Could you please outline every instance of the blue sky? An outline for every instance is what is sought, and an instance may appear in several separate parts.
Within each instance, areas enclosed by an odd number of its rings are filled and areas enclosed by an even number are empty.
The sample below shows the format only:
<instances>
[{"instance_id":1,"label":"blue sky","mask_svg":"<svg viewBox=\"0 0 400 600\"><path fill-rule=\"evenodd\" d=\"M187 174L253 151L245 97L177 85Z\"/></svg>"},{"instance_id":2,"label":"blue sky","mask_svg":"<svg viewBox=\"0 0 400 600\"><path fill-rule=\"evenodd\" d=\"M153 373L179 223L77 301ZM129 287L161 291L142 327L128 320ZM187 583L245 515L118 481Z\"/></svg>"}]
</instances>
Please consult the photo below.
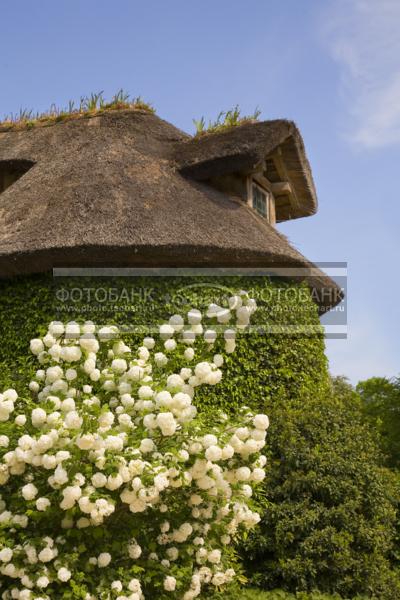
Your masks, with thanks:
<instances>
[{"instance_id":1,"label":"blue sky","mask_svg":"<svg viewBox=\"0 0 400 600\"><path fill-rule=\"evenodd\" d=\"M0 116L17 111L22 107L44 110L54 103L61 105L90 92L103 90L108 97L121 87L154 103L159 115L187 131L193 131L193 117L214 118L220 111L239 104L244 112L251 112L258 105L264 118L286 117L295 120L303 133L317 188L320 206L318 215L278 226L307 257L315 261L348 261L349 339L328 341L327 347L332 373L348 375L353 382L374 375L394 376L400 372L399 316L400 208L396 174L400 165L400 3L396 0L245 0L146 0L119 0L113 3L102 0L43 0L34 3L28 0L5 0L1 5L0 70Z\"/></svg>"}]
</instances>

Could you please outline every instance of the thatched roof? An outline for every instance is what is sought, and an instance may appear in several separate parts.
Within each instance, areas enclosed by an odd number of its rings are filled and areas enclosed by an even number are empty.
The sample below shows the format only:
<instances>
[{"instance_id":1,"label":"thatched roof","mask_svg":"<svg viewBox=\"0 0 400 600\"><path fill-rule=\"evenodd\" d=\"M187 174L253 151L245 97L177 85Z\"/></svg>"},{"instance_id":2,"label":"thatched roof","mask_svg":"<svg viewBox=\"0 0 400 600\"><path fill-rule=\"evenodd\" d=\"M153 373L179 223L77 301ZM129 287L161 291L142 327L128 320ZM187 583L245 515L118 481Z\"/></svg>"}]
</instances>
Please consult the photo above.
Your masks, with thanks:
<instances>
[{"instance_id":1,"label":"thatched roof","mask_svg":"<svg viewBox=\"0 0 400 600\"><path fill-rule=\"evenodd\" d=\"M317 210L317 197L309 163L306 156L302 138L295 124L285 119L245 124L220 132L192 139L181 145L177 152L177 158L181 172L197 180L202 181L234 173L244 173L253 171L258 165L265 163L267 175L272 183L281 181L282 175L276 171L277 159L281 163L286 175L294 189L295 202L290 205L277 203L277 220L279 221L313 215ZM270 158L275 157L275 164Z\"/></svg>"},{"instance_id":2,"label":"thatched roof","mask_svg":"<svg viewBox=\"0 0 400 600\"><path fill-rule=\"evenodd\" d=\"M144 111L111 111L93 118L79 118L45 127L0 133L0 168L20 168L26 173L0 194L0 276L50 271L53 267L92 266L182 266L214 266L247 267L289 266L311 268L312 264L288 243L287 239L246 205L198 180L204 171L206 154L210 149L209 164L221 162L217 152L228 154L229 146L240 148L239 156L245 156L245 143L237 141L248 136L248 154L256 160L266 152L269 130L272 138L268 148L281 143L286 144L293 160L299 160L304 168L300 177L305 178L307 163L298 132L292 124L282 121L249 125L212 137L196 140L154 115ZM317 270L310 284L317 288L337 289L333 281ZM319 304L327 306L335 303L324 298ZM311 178L308 185L313 190Z\"/></svg>"}]
</instances>

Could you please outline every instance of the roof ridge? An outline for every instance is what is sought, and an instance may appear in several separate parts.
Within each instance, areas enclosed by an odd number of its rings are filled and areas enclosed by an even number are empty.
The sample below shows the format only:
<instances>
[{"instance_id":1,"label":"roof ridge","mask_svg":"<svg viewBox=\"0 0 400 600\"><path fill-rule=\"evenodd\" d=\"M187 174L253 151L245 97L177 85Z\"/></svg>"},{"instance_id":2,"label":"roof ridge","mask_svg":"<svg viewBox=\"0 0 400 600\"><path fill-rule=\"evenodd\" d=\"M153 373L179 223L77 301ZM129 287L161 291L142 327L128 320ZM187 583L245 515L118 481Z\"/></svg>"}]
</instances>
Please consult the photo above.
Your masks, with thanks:
<instances>
[{"instance_id":1,"label":"roof ridge","mask_svg":"<svg viewBox=\"0 0 400 600\"><path fill-rule=\"evenodd\" d=\"M164 120L152 111L142 108L136 108L132 106L121 108L103 108L92 111L75 112L66 114L62 116L58 115L42 117L29 121L14 122L8 121L0 122L0 133L16 133L49 127L83 119L88 119L105 116L110 114L135 113L140 113L153 116L161 120Z\"/></svg>"}]
</instances>

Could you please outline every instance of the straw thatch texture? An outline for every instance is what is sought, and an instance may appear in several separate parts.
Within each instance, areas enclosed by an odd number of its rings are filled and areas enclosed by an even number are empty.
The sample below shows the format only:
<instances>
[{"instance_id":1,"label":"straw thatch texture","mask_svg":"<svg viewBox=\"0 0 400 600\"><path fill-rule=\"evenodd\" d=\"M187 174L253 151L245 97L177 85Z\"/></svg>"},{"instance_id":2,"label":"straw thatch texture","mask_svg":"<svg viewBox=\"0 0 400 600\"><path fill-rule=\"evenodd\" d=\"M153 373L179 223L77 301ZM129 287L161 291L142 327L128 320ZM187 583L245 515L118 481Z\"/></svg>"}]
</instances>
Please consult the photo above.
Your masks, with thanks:
<instances>
[{"instance_id":1,"label":"straw thatch texture","mask_svg":"<svg viewBox=\"0 0 400 600\"><path fill-rule=\"evenodd\" d=\"M9 162L33 165L23 176L0 194L0 276L49 271L56 266L217 266L246 267L278 265L308 267L312 266L284 237L248 207L198 180L204 178L193 168L198 165L202 175L207 154L210 169L218 169L227 145L220 144L221 134L214 139L192 140L189 136L152 114L130 110L109 112L92 118L79 118L45 127L0 133L0 168ZM237 129L222 135L242 140L239 155L243 155L243 136L249 135L248 152L256 160L267 150L268 130L272 134L268 149L279 143L288 144L286 161L302 161L304 173L308 167L304 153L299 157L301 140L290 123L276 121L274 126L262 123ZM336 289L336 285L319 270L311 285ZM282 128L286 128L287 136L283 141ZM314 191L308 201L312 206Z\"/></svg>"}]
</instances>

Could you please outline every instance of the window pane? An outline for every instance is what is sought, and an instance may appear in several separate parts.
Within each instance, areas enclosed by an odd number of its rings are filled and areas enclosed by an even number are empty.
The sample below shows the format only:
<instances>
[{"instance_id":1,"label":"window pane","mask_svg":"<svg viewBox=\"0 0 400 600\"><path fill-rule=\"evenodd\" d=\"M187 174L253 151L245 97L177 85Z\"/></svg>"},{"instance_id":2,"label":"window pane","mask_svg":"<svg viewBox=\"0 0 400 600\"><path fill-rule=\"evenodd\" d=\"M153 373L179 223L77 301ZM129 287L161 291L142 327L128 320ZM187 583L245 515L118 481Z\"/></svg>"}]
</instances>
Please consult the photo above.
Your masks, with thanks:
<instances>
[{"instance_id":1,"label":"window pane","mask_svg":"<svg viewBox=\"0 0 400 600\"><path fill-rule=\"evenodd\" d=\"M258 186L253 184L252 189L252 197L253 207L258 213L264 217L268 216L267 215L267 196Z\"/></svg>"}]
</instances>

